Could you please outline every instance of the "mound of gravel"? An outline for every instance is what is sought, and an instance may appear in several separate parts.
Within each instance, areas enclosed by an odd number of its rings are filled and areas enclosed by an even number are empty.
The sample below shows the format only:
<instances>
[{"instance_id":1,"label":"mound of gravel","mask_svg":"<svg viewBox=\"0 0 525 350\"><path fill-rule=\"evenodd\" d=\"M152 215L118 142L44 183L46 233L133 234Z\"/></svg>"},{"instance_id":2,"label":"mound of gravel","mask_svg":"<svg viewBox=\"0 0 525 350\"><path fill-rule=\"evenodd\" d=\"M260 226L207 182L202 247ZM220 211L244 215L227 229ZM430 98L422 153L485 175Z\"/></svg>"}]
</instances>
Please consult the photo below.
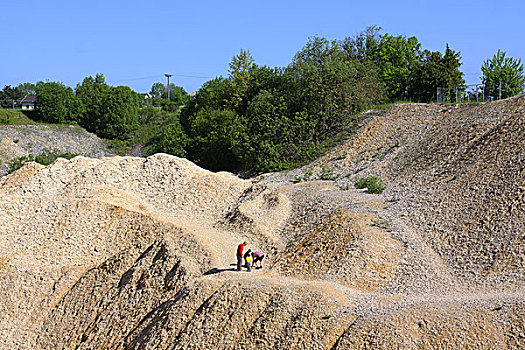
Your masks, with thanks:
<instances>
[{"instance_id":1,"label":"mound of gravel","mask_svg":"<svg viewBox=\"0 0 525 350\"><path fill-rule=\"evenodd\" d=\"M96 136L77 126L53 125L11 125L7 126L0 126L0 176L5 175L9 168L9 162L13 159L31 154L35 156L42 154L45 151L51 151L59 153L69 153L98 158L113 155L101 139Z\"/></svg>"}]
</instances>

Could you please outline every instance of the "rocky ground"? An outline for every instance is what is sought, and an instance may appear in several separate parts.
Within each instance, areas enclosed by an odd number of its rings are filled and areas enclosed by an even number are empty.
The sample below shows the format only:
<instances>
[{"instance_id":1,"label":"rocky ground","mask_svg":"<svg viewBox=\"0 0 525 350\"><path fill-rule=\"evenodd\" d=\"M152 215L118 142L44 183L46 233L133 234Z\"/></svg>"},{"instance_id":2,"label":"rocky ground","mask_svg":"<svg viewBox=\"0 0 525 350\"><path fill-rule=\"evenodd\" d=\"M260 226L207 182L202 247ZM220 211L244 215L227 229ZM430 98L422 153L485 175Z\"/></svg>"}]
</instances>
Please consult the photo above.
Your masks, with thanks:
<instances>
[{"instance_id":1,"label":"rocky ground","mask_svg":"<svg viewBox=\"0 0 525 350\"><path fill-rule=\"evenodd\" d=\"M9 168L9 163L12 159L25 156L31 154L35 156L42 154L45 150L59 153L71 153L85 156L98 158L111 155L113 154L106 146L102 140L78 126L60 125L12 125L6 126L4 125L0 127L0 176L5 175Z\"/></svg>"},{"instance_id":2,"label":"rocky ground","mask_svg":"<svg viewBox=\"0 0 525 350\"><path fill-rule=\"evenodd\" d=\"M525 254L524 249L525 181L525 96L479 105L441 105L401 104L385 110L366 112L366 121L355 136L319 160L303 168L244 180L227 173L211 173L186 160L160 154L145 158L123 157L59 160L46 168L33 163L8 176L0 177L0 316L0 347L47 349L232 349L257 348L306 349L516 349L525 348ZM267 252L264 268L249 273L234 271L236 245L246 239L250 248ZM353 188L358 177L377 175L387 187L381 195Z\"/></svg>"}]
</instances>

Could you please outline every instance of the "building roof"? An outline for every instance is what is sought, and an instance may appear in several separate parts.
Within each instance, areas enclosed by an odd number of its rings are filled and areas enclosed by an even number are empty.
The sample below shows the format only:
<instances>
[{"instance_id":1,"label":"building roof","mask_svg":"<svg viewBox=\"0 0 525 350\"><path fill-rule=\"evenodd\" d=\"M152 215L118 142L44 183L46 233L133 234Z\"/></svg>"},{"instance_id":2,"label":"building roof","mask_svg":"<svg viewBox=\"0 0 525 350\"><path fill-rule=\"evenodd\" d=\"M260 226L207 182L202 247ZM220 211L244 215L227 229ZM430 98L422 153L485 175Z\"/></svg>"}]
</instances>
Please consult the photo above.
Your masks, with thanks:
<instances>
[{"instance_id":1,"label":"building roof","mask_svg":"<svg viewBox=\"0 0 525 350\"><path fill-rule=\"evenodd\" d=\"M35 103L36 99L36 96L34 95L27 95L20 101L23 103Z\"/></svg>"}]
</instances>

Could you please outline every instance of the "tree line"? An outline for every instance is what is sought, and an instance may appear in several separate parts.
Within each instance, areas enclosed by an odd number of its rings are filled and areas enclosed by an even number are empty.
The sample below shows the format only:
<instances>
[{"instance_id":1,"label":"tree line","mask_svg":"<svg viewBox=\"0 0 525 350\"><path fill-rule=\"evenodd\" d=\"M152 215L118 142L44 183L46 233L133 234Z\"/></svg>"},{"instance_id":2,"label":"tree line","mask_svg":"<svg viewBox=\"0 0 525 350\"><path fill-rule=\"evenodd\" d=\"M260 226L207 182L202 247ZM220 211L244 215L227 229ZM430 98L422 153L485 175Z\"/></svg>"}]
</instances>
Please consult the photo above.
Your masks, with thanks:
<instances>
[{"instance_id":1,"label":"tree line","mask_svg":"<svg viewBox=\"0 0 525 350\"><path fill-rule=\"evenodd\" d=\"M87 77L73 89L57 82L48 82L24 87L27 91L33 88L37 96L37 112L40 119L49 122L75 122L107 139L146 143L148 153L164 152L188 158L211 170L230 170L243 169L257 172L282 170L302 164L316 157L353 131L358 122L358 113L374 105L401 100L428 102L435 100L437 87L453 87L464 88L465 82L461 70L461 55L446 45L443 52L423 50L417 38L382 34L379 27L369 27L365 31L341 40L330 40L320 37L312 37L286 67L257 66L249 51L243 50L230 61L227 77L218 77L203 84L194 97L190 97L182 87L170 86L169 101L166 86L156 82L151 89L152 102L148 105L141 96L124 86L113 87L106 84L103 76ZM499 51L493 58L484 62L482 69L487 95L494 95L494 82L503 79L502 98L521 92L525 82L521 61L506 57Z\"/></svg>"}]
</instances>

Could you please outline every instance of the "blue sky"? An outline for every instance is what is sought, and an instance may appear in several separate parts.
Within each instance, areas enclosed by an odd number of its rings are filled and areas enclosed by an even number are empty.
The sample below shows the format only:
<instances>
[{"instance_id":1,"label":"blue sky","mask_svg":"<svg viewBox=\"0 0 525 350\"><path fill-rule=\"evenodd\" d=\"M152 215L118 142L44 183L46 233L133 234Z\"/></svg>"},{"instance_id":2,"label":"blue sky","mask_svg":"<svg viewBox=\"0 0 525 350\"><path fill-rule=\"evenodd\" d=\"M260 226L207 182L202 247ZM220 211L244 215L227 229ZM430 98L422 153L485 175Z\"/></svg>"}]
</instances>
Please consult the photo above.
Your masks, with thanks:
<instances>
[{"instance_id":1,"label":"blue sky","mask_svg":"<svg viewBox=\"0 0 525 350\"><path fill-rule=\"evenodd\" d=\"M470 84L479 82L481 64L499 49L506 51L507 55L525 60L525 28L524 24L525 2L504 0L454 1L445 0L435 1L414 0L408 1L340 1L332 0L274 1L178 1L92 0L88 1L24 0L3 0L0 9L1 54L0 75L0 86L45 80L58 81L73 87L87 76L102 73L110 85L126 85L138 92L148 92L155 81L165 82L164 73L175 74L171 81L182 86L189 92L197 90L203 82L220 75L227 75L228 63L242 49L250 50L258 65L286 66L312 35L317 35L332 39L342 39L356 34L371 25L381 26L385 32L397 35L416 36L426 49L444 51L447 42L453 50L461 52L465 78Z\"/></svg>"}]
</instances>

